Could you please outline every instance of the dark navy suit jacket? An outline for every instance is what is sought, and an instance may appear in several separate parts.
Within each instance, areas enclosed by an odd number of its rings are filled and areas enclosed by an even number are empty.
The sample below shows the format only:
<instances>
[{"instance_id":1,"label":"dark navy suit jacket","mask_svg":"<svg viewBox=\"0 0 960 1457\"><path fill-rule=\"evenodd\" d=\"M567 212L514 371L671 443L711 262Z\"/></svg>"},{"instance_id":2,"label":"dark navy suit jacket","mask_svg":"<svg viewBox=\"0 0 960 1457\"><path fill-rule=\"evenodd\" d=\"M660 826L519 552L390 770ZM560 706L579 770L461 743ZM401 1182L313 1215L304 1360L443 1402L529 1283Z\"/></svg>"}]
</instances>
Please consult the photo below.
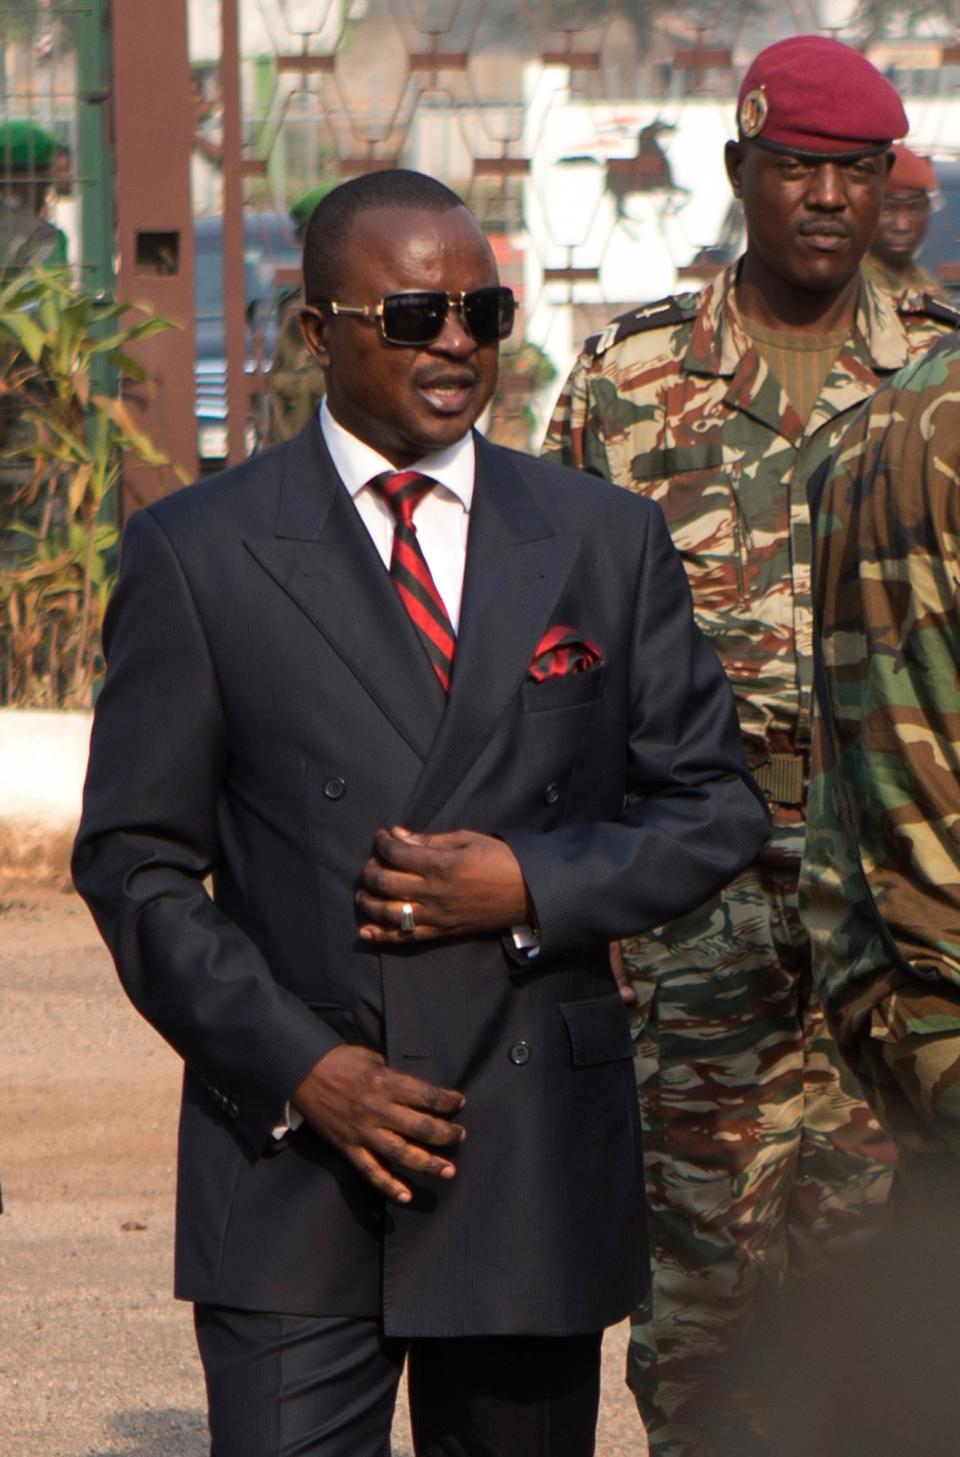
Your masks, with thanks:
<instances>
[{"instance_id":1,"label":"dark navy suit jacket","mask_svg":"<svg viewBox=\"0 0 960 1457\"><path fill-rule=\"evenodd\" d=\"M313 421L295 440L134 515L124 538L121 578L106 621L107 679L98 705L75 872L134 1003L185 1059L177 1227L177 1293L192 1300L291 1313L378 1315L392 1335L562 1334L594 1330L622 1318L641 1295L646 1276L641 1153L627 1020L608 967L608 939L663 923L703 901L752 858L766 836L766 815L744 767L732 699L716 659L693 624L685 575L656 506L605 483L477 440L477 476L452 693L446 698ZM380 952L358 940L354 890L377 827L400 822L420 831L465 828L504 836L519 857L537 913L542 952L530 962L493 935ZM394 1067L466 1093L466 1133L453 1182L416 1180L412 1206L386 1208L339 1153L305 1127L277 1146L270 1134L294 1088L318 1059L344 1039L381 1049ZM566 624L599 648L604 665L570 676L528 682L527 668L546 629Z\"/></svg>"}]
</instances>

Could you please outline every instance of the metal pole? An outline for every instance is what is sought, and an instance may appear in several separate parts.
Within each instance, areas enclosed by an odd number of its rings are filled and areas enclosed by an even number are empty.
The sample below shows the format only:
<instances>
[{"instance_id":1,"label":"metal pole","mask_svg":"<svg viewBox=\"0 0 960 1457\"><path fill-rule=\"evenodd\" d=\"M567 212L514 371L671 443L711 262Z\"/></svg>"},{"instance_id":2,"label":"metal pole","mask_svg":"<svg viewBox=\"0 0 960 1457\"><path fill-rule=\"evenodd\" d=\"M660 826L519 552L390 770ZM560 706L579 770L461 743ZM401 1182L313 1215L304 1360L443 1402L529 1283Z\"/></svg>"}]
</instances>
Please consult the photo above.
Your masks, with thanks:
<instances>
[{"instance_id":1,"label":"metal pole","mask_svg":"<svg viewBox=\"0 0 960 1457\"><path fill-rule=\"evenodd\" d=\"M77 75L76 131L77 154L72 164L80 201L80 290L111 303L115 296L115 225L111 147L111 95L112 50L107 11L109 0L91 0L90 6L76 13ZM109 396L117 392L116 372L102 354L91 360L91 383L95 392ZM118 493L112 489L101 502L100 519L114 525L119 519L120 503Z\"/></svg>"},{"instance_id":2,"label":"metal pole","mask_svg":"<svg viewBox=\"0 0 960 1457\"><path fill-rule=\"evenodd\" d=\"M109 132L111 100L111 49L107 10L109 0L89 0L88 5L75 12L76 24L78 72L76 176L81 205L81 286L83 290L111 300L115 289L113 177Z\"/></svg>"},{"instance_id":3,"label":"metal pole","mask_svg":"<svg viewBox=\"0 0 960 1457\"><path fill-rule=\"evenodd\" d=\"M157 0L115 0L110 9L114 64L115 167L120 297L128 301L146 300L156 312L181 326L136 342L129 351L144 368L150 387L126 389L125 399L140 427L174 460L192 474L198 457L195 405L195 313L194 232L190 193L190 164L195 118L190 92L187 33L187 0L163 0L162 25L157 20ZM124 496L129 509L154 498L172 484L151 468L127 460L124 471Z\"/></svg>"},{"instance_id":4,"label":"metal pole","mask_svg":"<svg viewBox=\"0 0 960 1457\"><path fill-rule=\"evenodd\" d=\"M238 5L237 0L221 0L221 44L220 79L223 113L223 264L228 415L228 464L235 464L245 457L244 429L248 401L244 366L246 351L246 307L241 87Z\"/></svg>"}]
</instances>

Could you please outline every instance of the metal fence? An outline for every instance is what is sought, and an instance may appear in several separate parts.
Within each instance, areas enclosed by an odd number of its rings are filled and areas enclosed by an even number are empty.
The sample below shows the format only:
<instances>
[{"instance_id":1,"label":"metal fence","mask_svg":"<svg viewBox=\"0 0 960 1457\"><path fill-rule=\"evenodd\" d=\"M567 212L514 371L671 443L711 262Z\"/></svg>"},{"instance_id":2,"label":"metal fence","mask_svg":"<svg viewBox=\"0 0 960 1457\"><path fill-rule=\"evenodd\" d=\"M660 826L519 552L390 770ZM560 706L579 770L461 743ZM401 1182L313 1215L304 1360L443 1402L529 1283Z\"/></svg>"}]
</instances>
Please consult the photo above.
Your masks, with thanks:
<instances>
[{"instance_id":1,"label":"metal fence","mask_svg":"<svg viewBox=\"0 0 960 1457\"><path fill-rule=\"evenodd\" d=\"M66 254L78 285L94 292L112 292L113 229L110 163L104 112L110 97L108 0L20 0L20 3L0 4L0 125L10 134L10 123L32 123L53 137L57 148L50 168L15 167L11 146L0 144L0 184L8 193L14 179L30 184L42 215L64 234Z\"/></svg>"},{"instance_id":2,"label":"metal fence","mask_svg":"<svg viewBox=\"0 0 960 1457\"><path fill-rule=\"evenodd\" d=\"M190 0L194 44L191 59L211 127L226 96L217 56L219 18L229 7L239 21L242 116L242 202L245 209L283 211L306 189L388 165L412 165L441 178L465 196L494 242L503 275L521 297L520 329L504 352L505 384L493 430L519 444L535 444L556 387L578 341L620 309L701 283L697 259L723 236L730 199L722 162L723 142L734 132L734 98L743 72L758 49L793 32L828 31L863 47L902 89L920 146L940 157L957 155L960 52L947 21L938 39L934 20L907 4L891 40L881 0L717 0L713 4L658 0ZM200 211L223 206L208 170L207 187L194 198ZM924 40L910 40L919 24Z\"/></svg>"}]
</instances>

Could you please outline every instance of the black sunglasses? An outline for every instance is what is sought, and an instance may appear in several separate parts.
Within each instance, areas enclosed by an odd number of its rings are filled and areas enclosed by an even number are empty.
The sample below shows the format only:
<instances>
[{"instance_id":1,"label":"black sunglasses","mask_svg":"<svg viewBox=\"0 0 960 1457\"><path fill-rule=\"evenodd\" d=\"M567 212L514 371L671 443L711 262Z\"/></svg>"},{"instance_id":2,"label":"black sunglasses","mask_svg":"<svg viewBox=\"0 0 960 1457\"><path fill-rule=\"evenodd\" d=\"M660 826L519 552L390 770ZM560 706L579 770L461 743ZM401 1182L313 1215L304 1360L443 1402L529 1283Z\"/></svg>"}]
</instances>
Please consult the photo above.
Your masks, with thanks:
<instances>
[{"instance_id":1,"label":"black sunglasses","mask_svg":"<svg viewBox=\"0 0 960 1457\"><path fill-rule=\"evenodd\" d=\"M386 294L377 305L348 306L332 300L318 299L316 306L335 315L356 316L378 324L384 341L403 346L418 346L430 344L440 336L450 308L458 310L464 326L477 344L489 344L509 337L514 324L516 301L510 287L491 286L458 293L426 290Z\"/></svg>"}]
</instances>

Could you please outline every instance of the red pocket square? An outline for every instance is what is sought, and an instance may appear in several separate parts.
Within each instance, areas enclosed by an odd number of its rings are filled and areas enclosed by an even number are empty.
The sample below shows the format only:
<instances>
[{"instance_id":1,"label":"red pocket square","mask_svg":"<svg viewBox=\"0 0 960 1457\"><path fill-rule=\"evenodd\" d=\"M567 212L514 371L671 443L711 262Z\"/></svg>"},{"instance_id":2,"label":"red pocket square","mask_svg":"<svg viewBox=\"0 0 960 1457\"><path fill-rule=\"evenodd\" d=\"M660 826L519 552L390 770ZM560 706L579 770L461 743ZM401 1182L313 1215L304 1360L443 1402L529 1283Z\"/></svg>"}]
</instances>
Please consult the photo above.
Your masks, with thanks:
<instances>
[{"instance_id":1,"label":"red pocket square","mask_svg":"<svg viewBox=\"0 0 960 1457\"><path fill-rule=\"evenodd\" d=\"M598 646L584 639L571 627L558 625L551 628L545 633L536 649L527 673L527 679L539 682L547 679L580 673L601 666L604 660Z\"/></svg>"}]
</instances>

